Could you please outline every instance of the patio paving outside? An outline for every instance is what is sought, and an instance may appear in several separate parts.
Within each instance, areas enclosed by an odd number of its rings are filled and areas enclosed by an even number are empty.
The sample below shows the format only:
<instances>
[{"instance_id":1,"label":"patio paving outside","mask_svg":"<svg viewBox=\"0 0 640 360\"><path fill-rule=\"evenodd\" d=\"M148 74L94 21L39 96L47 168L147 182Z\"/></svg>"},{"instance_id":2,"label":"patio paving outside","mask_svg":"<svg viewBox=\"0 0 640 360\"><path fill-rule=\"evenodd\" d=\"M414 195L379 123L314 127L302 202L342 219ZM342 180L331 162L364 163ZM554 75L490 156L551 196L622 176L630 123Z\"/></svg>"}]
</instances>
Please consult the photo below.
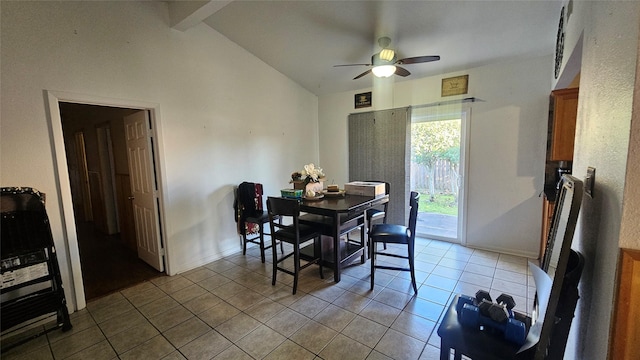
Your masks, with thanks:
<instances>
[{"instance_id":1,"label":"patio paving outside","mask_svg":"<svg viewBox=\"0 0 640 360\"><path fill-rule=\"evenodd\" d=\"M430 235L456 239L457 237L457 227L458 217L453 215L448 215L424 212L419 212L418 215L416 227L416 233L428 237Z\"/></svg>"}]
</instances>

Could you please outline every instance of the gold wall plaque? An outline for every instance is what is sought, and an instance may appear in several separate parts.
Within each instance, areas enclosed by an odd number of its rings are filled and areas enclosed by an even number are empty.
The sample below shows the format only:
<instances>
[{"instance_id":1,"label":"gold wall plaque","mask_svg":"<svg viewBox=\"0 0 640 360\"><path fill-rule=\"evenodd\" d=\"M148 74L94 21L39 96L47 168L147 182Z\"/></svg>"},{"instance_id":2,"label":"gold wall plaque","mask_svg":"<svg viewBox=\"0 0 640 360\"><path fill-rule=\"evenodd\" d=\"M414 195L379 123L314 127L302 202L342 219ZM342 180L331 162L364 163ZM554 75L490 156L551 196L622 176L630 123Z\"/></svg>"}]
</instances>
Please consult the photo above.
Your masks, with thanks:
<instances>
[{"instance_id":1,"label":"gold wall plaque","mask_svg":"<svg viewBox=\"0 0 640 360\"><path fill-rule=\"evenodd\" d=\"M460 76L442 79L441 96L450 96L454 95L467 94L468 90L468 79L469 75L464 75Z\"/></svg>"}]
</instances>

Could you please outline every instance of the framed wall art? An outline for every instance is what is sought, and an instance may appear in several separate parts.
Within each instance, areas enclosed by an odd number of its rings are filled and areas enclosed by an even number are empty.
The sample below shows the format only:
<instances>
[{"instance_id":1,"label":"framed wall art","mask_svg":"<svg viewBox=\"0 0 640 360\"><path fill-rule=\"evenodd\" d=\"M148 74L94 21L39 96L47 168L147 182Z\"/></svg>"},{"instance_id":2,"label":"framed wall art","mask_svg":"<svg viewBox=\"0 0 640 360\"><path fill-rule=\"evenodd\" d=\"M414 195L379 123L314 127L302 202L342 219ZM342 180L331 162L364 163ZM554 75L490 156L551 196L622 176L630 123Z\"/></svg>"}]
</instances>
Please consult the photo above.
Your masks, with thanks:
<instances>
[{"instance_id":1,"label":"framed wall art","mask_svg":"<svg viewBox=\"0 0 640 360\"><path fill-rule=\"evenodd\" d=\"M464 75L455 77L447 78L442 78L441 95L442 97L456 95L467 94L468 90L468 79L469 75Z\"/></svg>"},{"instance_id":2,"label":"framed wall art","mask_svg":"<svg viewBox=\"0 0 640 360\"><path fill-rule=\"evenodd\" d=\"M372 92L367 92L365 93L355 94L354 101L354 105L356 109L361 108L371 107L372 105Z\"/></svg>"}]
</instances>

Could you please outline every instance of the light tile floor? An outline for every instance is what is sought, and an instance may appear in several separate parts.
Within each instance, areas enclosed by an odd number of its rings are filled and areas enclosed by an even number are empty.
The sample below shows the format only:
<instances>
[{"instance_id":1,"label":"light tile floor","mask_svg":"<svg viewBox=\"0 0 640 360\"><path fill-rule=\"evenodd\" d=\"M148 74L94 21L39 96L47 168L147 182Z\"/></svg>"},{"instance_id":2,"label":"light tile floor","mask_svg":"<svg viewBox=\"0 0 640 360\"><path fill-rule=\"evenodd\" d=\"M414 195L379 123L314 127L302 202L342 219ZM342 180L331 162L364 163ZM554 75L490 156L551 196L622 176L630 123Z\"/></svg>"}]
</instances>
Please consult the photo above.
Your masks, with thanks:
<instances>
[{"instance_id":1,"label":"light tile floor","mask_svg":"<svg viewBox=\"0 0 640 360\"><path fill-rule=\"evenodd\" d=\"M449 243L416 238L416 275L419 288L418 295L414 297L408 272L376 270L376 288L370 292L370 263L344 268L341 283L334 283L331 269L325 269L325 279L321 280L315 265L302 271L297 294L291 295L292 276L278 272L276 286L271 285L271 252L265 265L260 262L259 251L254 247L244 256L239 253L176 276L158 278L88 303L87 308L71 314L73 329L65 333L56 330L2 354L3 359L324 359L438 359L440 340L436 332L439 320L452 296L459 293L473 295L478 289L488 289L493 298L504 292L512 295L517 303L516 310L529 313L535 291L533 279L528 270L526 258L472 249ZM404 252L406 248L400 248L389 245L389 251Z\"/></svg>"}]
</instances>

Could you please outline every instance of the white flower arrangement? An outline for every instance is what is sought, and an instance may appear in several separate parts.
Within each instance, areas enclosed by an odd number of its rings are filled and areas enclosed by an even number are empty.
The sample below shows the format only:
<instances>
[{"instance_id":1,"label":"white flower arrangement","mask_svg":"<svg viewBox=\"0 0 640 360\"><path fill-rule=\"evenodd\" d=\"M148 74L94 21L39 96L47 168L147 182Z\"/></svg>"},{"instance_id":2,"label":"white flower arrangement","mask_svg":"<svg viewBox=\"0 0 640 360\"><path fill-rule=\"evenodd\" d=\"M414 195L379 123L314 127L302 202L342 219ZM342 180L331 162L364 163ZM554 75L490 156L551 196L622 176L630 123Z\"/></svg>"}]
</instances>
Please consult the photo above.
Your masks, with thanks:
<instances>
[{"instance_id":1,"label":"white flower arrangement","mask_svg":"<svg viewBox=\"0 0 640 360\"><path fill-rule=\"evenodd\" d=\"M304 166L303 170L292 173L290 182L302 181L306 184L312 182L318 182L325 177L325 175L321 167L317 167L312 163L311 163Z\"/></svg>"}]
</instances>

